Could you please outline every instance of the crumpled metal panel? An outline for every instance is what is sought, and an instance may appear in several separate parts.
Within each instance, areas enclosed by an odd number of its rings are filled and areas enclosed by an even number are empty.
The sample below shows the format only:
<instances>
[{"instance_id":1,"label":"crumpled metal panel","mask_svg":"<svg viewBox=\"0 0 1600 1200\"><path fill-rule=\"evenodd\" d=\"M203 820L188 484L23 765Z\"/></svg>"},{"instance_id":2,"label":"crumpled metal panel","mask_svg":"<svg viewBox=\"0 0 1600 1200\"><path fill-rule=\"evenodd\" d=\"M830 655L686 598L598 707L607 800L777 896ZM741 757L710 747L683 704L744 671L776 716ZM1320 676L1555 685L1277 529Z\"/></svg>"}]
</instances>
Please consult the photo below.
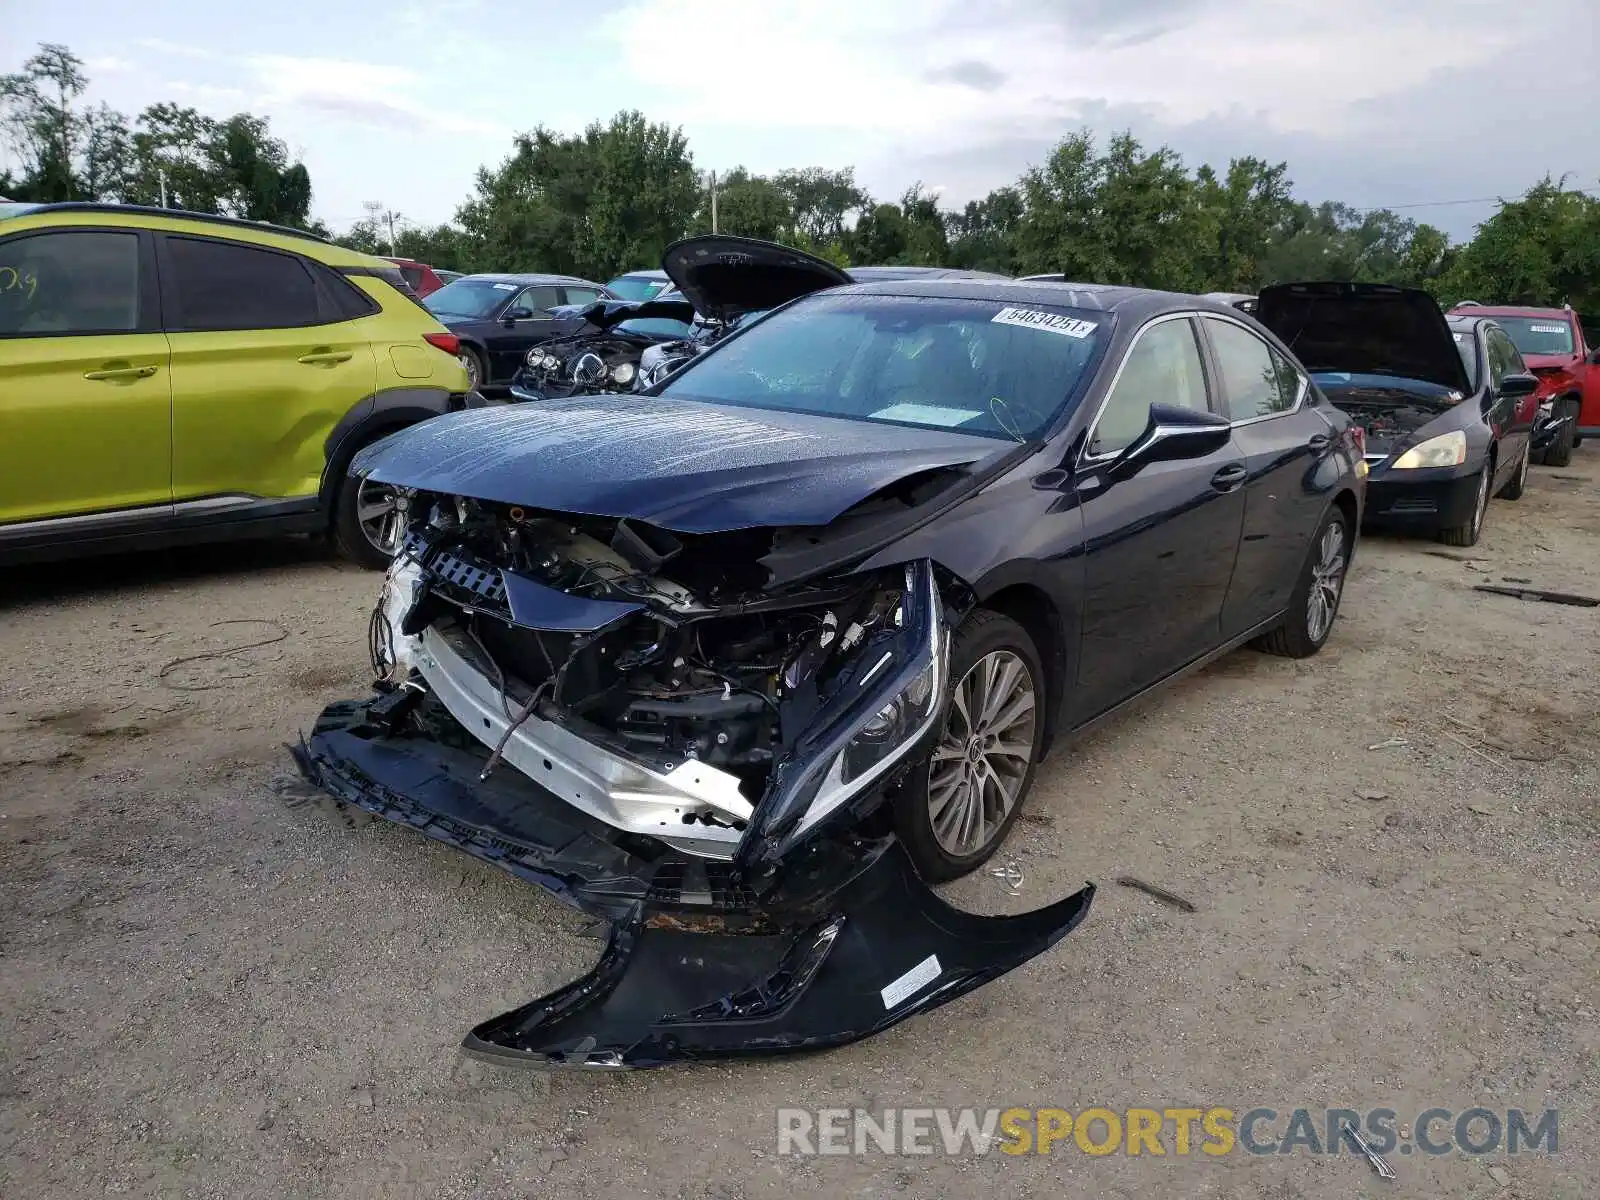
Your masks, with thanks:
<instances>
[{"instance_id":1,"label":"crumpled metal panel","mask_svg":"<svg viewBox=\"0 0 1600 1200\"><path fill-rule=\"evenodd\" d=\"M409 427L362 450L351 463L352 473L402 487L555 511L641 520L680 532L701 533L768 526L824 525L883 488L923 471L978 462L1014 447L976 435L652 397L597 395L449 414Z\"/></svg>"}]
</instances>

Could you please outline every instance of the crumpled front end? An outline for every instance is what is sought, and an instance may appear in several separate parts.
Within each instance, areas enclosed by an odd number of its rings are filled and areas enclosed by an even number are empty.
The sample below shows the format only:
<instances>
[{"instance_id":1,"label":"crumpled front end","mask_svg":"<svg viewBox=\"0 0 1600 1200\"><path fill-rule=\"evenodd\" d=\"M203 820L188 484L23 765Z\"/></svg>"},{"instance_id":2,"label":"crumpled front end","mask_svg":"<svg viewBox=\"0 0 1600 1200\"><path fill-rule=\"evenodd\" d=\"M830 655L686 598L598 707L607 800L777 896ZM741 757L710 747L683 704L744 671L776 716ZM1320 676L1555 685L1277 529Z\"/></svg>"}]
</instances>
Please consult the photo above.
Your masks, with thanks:
<instances>
[{"instance_id":1,"label":"crumpled front end","mask_svg":"<svg viewBox=\"0 0 1600 1200\"><path fill-rule=\"evenodd\" d=\"M970 599L928 560L776 588L765 587L758 557L783 536L769 529L691 536L628 520L597 519L411 493L414 523L371 622L377 694L331 706L294 754L304 776L336 798L492 862L613 925L602 961L582 980L473 1029L468 1048L546 1065L613 1067L821 1048L853 1041L962 994L1045 950L1085 917L1093 888L1030 914L991 919L953 910L925 886L890 832L888 805L904 775L932 749L947 701L950 630Z\"/></svg>"}]
</instances>

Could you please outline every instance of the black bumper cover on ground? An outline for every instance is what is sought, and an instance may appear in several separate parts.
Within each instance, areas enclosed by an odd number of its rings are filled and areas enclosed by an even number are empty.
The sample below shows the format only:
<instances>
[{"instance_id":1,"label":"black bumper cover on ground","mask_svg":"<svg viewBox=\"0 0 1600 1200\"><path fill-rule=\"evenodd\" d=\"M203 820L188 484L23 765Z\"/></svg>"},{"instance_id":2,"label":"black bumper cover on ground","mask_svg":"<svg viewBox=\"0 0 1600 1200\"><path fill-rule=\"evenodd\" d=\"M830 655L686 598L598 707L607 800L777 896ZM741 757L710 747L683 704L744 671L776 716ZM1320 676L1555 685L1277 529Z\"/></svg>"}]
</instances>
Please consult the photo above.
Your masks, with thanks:
<instances>
[{"instance_id":1,"label":"black bumper cover on ground","mask_svg":"<svg viewBox=\"0 0 1600 1200\"><path fill-rule=\"evenodd\" d=\"M921 882L904 850L896 843L840 843L831 860L808 864L806 883L759 898L740 883L732 867L633 844L506 766L479 783L485 755L475 747L447 744L416 730L389 733L364 702L332 705L293 753L304 776L337 799L442 840L551 890L557 897L612 922L611 938L597 966L580 980L474 1028L463 1044L477 1054L547 1066L632 1067L820 1049L852 1042L958 997L1043 952L1084 920L1093 899L1092 885L1046 908L1014 916L984 917L952 908Z\"/></svg>"}]
</instances>

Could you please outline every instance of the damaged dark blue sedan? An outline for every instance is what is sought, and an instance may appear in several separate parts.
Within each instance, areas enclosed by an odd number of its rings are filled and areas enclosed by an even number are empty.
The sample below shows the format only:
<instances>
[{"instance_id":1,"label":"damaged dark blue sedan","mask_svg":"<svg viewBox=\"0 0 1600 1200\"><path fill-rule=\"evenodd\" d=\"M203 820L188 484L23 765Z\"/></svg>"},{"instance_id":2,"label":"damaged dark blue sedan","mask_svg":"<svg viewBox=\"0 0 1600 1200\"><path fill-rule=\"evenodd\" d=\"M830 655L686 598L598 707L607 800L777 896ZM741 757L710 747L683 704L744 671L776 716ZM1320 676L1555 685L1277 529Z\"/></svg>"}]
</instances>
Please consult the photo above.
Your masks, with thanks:
<instances>
[{"instance_id":1,"label":"damaged dark blue sedan","mask_svg":"<svg viewBox=\"0 0 1600 1200\"><path fill-rule=\"evenodd\" d=\"M586 977L471 1031L469 1049L539 1064L620 1067L822 1048L855 1040L959 996L1047 949L1086 917L1093 886L1028 914L985 918L950 908L929 888L985 863L1015 824L1047 746L1245 642L1291 657L1313 655L1330 636L1362 514L1364 468L1358 436L1275 337L1238 310L1197 298L1110 287L956 280L898 281L835 288L799 299L729 337L644 394L589 396L450 415L399 433L359 455L354 472L398 489L411 526L371 621L376 693L328 708L296 755L306 777L336 797L487 859L613 925L607 951ZM731 256L728 269L761 270L758 256Z\"/></svg>"}]
</instances>

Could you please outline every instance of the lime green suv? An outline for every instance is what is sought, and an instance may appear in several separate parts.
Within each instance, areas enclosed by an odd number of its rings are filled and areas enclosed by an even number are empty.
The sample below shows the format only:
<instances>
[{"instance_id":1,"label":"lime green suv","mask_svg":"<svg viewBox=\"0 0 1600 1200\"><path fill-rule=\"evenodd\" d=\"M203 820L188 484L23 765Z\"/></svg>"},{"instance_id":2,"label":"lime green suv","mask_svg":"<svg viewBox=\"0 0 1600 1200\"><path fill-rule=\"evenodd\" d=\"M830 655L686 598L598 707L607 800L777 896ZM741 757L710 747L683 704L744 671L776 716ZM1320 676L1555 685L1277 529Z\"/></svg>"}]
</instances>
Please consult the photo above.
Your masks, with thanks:
<instances>
[{"instance_id":1,"label":"lime green suv","mask_svg":"<svg viewBox=\"0 0 1600 1200\"><path fill-rule=\"evenodd\" d=\"M469 390L455 338L416 300L395 265L288 228L168 210L92 204L0 205L0 564L101 551L285 533L331 532L346 557L376 567L391 557L401 525L392 493L347 477L348 461L359 448L403 426L482 401Z\"/></svg>"}]
</instances>

